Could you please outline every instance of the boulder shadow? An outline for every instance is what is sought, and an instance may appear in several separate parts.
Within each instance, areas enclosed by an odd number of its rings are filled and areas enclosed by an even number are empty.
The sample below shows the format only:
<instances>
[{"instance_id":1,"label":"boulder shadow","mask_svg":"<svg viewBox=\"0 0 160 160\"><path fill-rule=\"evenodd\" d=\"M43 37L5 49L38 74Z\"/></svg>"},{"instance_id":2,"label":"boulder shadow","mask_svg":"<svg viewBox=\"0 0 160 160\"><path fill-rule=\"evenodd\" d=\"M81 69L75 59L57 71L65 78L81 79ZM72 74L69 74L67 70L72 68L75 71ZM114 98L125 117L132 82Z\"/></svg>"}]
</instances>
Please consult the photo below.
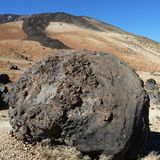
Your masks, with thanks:
<instances>
[{"instance_id":1,"label":"boulder shadow","mask_svg":"<svg viewBox=\"0 0 160 160\"><path fill-rule=\"evenodd\" d=\"M150 139L149 152L154 151L158 152L159 154L160 152L160 132L150 132Z\"/></svg>"},{"instance_id":2,"label":"boulder shadow","mask_svg":"<svg viewBox=\"0 0 160 160\"><path fill-rule=\"evenodd\" d=\"M4 110L8 110L9 108L8 104L6 102L2 101L1 103L0 101L0 111Z\"/></svg>"}]
</instances>

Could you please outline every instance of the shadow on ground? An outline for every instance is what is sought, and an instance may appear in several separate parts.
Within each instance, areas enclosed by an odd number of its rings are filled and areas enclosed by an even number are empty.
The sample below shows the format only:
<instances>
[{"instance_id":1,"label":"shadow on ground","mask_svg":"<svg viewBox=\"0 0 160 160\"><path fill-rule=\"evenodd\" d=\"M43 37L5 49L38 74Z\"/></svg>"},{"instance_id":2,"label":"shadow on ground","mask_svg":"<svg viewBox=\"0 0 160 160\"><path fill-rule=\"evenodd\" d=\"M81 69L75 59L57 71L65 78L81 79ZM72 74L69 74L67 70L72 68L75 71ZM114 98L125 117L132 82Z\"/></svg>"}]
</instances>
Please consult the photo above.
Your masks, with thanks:
<instances>
[{"instance_id":1,"label":"shadow on ground","mask_svg":"<svg viewBox=\"0 0 160 160\"><path fill-rule=\"evenodd\" d=\"M0 102L0 111L3 110L8 110L9 108L7 104L8 103L2 102Z\"/></svg>"},{"instance_id":2,"label":"shadow on ground","mask_svg":"<svg viewBox=\"0 0 160 160\"><path fill-rule=\"evenodd\" d=\"M160 153L160 132L151 132L150 135L150 151L155 151L159 153Z\"/></svg>"}]
</instances>

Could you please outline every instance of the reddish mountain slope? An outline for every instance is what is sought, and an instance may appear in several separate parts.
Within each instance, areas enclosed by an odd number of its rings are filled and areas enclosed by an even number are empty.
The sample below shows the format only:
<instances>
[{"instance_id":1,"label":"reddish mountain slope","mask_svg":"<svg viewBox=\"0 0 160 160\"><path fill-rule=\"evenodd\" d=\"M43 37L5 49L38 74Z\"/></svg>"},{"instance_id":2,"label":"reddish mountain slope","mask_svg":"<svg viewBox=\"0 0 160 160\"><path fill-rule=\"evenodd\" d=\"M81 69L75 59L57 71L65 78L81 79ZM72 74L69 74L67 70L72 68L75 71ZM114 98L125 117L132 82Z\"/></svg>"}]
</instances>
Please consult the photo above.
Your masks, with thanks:
<instances>
[{"instance_id":1,"label":"reddish mountain slope","mask_svg":"<svg viewBox=\"0 0 160 160\"><path fill-rule=\"evenodd\" d=\"M116 27L91 18L85 17L78 17L71 15L63 13L48 13L36 15L23 17L18 16L13 18L14 17L8 17L9 15L4 18L4 15L0 17L0 73L5 73L9 74L12 80L16 80L24 71L28 67L37 61L50 54L54 54L56 49L84 49L96 51L101 51L110 52L114 54L122 59L132 67L136 70L142 72L159 72L160 64L160 44L147 38L131 34L120 29ZM21 70L9 70L9 64L14 64L18 65Z\"/></svg>"}]
</instances>

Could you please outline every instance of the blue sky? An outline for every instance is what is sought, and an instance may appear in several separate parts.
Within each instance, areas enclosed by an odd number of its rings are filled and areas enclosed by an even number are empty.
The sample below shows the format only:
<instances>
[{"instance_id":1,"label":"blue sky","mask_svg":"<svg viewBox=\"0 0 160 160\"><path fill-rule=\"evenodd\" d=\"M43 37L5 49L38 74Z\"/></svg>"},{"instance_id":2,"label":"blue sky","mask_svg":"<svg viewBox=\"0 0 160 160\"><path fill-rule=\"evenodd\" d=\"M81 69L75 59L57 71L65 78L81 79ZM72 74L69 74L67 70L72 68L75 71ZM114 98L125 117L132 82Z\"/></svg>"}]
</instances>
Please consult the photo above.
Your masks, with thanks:
<instances>
[{"instance_id":1,"label":"blue sky","mask_svg":"<svg viewBox=\"0 0 160 160\"><path fill-rule=\"evenodd\" d=\"M114 25L119 27L125 30L139 35L143 35L150 38L160 42L160 0L0 0L0 13L2 14L6 13L25 14L29 14L47 12L61 12L61 11L69 13L76 15L83 15L92 17Z\"/></svg>"}]
</instances>

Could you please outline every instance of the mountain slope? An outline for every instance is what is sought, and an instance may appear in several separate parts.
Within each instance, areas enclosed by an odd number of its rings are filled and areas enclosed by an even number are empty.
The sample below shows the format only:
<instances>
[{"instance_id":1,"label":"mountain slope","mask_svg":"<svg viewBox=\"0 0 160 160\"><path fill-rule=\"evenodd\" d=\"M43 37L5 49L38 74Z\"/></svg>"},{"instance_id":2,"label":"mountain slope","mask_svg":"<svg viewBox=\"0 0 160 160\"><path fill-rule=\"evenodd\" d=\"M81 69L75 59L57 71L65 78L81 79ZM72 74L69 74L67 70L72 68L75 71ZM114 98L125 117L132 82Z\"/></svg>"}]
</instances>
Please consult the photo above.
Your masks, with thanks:
<instances>
[{"instance_id":1,"label":"mountain slope","mask_svg":"<svg viewBox=\"0 0 160 160\"><path fill-rule=\"evenodd\" d=\"M18 20L21 16L13 14L4 14L0 15L0 25L2 23L6 23L14 21L18 21Z\"/></svg>"},{"instance_id":2,"label":"mountain slope","mask_svg":"<svg viewBox=\"0 0 160 160\"><path fill-rule=\"evenodd\" d=\"M149 72L159 72L160 64L160 44L147 38L140 36L135 35L122 30L112 25L96 20L92 18L79 16L75 16L64 13L47 13L43 14L39 14L30 16L20 16L10 19L3 15L0 16L0 60L0 72L4 72L9 74L14 81L24 72L24 70L28 67L37 61L41 59L49 54L54 54L56 49L84 49L96 51L101 51L110 52L122 59L127 63L133 68L138 71ZM10 64L14 63L22 69L19 71L12 71L8 69Z\"/></svg>"},{"instance_id":3,"label":"mountain slope","mask_svg":"<svg viewBox=\"0 0 160 160\"><path fill-rule=\"evenodd\" d=\"M134 68L137 70L150 71L157 70L159 67L159 62L158 57L160 60L160 53L159 55L160 48L160 44L146 38L145 38L131 34L128 33L115 27L101 22L93 19L87 18L85 16L85 20L86 20L91 24L95 26L98 30L87 29L84 27L80 27L76 25L72 24L56 22L50 22L49 26L46 28L46 32L47 32L49 37L58 39L71 48L77 49L83 49L83 48L91 50L102 51L106 51L111 52L124 60Z\"/></svg>"}]
</instances>

